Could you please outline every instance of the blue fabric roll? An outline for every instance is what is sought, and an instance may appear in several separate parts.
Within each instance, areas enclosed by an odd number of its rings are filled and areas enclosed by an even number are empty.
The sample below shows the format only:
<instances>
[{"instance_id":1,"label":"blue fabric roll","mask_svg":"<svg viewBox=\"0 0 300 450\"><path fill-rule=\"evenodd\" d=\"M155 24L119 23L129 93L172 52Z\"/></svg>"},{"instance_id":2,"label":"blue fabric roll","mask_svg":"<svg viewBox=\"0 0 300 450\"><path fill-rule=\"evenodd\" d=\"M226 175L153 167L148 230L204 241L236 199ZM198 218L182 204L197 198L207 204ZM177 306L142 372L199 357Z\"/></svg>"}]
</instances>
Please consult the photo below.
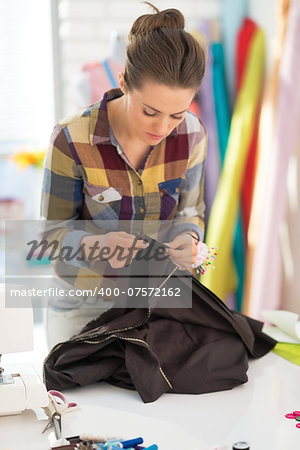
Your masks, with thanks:
<instances>
[{"instance_id":1,"label":"blue fabric roll","mask_svg":"<svg viewBox=\"0 0 300 450\"><path fill-rule=\"evenodd\" d=\"M237 32L242 24L243 19L248 13L248 0L223 0L222 5L221 22L224 47L225 62L225 66L228 89L229 101L231 107L233 107L235 95L235 53Z\"/></svg>"}]
</instances>

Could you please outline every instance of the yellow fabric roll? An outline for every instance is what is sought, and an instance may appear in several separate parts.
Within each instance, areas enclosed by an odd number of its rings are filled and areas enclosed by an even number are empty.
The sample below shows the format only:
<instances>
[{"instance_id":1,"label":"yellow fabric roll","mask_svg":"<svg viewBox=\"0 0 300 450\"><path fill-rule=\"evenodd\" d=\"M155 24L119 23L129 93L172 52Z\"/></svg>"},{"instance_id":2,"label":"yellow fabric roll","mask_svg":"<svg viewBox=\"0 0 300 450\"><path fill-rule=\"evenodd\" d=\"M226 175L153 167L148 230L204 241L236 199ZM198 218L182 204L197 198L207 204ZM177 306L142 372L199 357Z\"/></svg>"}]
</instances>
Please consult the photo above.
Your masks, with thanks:
<instances>
[{"instance_id":1,"label":"yellow fabric roll","mask_svg":"<svg viewBox=\"0 0 300 450\"><path fill-rule=\"evenodd\" d=\"M212 207L207 230L206 242L207 246L218 246L219 250L215 265L215 270L208 271L201 280L203 284L215 293L223 300L234 289L235 277L232 255L233 238L237 216L243 174L248 150L254 124L254 120L261 90L265 63L265 45L264 34L261 29L257 29L251 43L244 77L244 81L239 93L232 117L230 132L224 163L215 199Z\"/></svg>"}]
</instances>

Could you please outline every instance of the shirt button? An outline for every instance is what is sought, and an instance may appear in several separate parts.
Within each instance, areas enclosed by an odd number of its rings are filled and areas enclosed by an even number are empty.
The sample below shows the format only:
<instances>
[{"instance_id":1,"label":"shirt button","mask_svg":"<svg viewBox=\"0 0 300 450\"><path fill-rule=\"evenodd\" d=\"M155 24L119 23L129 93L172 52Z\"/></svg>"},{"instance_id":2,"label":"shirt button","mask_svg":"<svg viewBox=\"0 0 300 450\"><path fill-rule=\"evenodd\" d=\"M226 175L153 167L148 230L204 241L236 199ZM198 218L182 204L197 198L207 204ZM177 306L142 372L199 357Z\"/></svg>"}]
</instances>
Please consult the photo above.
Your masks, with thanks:
<instances>
[{"instance_id":1,"label":"shirt button","mask_svg":"<svg viewBox=\"0 0 300 450\"><path fill-rule=\"evenodd\" d=\"M142 180L138 179L137 182L138 185L141 185L142 184Z\"/></svg>"},{"instance_id":2,"label":"shirt button","mask_svg":"<svg viewBox=\"0 0 300 450\"><path fill-rule=\"evenodd\" d=\"M177 188L175 190L177 194L179 191L179 187L175 187Z\"/></svg>"},{"instance_id":3,"label":"shirt button","mask_svg":"<svg viewBox=\"0 0 300 450\"><path fill-rule=\"evenodd\" d=\"M145 211L145 209L144 208L140 208L139 211L140 213L144 213Z\"/></svg>"},{"instance_id":4,"label":"shirt button","mask_svg":"<svg viewBox=\"0 0 300 450\"><path fill-rule=\"evenodd\" d=\"M104 200L104 196L103 195L99 195L98 198L99 201L103 201Z\"/></svg>"}]
</instances>

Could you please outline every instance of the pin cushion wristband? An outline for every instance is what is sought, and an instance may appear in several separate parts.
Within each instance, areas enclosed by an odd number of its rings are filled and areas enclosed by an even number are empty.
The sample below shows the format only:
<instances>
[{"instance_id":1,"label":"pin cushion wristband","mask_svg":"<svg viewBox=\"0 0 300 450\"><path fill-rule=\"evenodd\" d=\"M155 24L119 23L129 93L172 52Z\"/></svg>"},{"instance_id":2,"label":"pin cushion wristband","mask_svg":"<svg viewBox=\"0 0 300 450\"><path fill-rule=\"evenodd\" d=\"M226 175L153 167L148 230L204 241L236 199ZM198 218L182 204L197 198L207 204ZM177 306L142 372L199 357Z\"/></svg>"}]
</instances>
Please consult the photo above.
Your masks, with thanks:
<instances>
[{"instance_id":1,"label":"pin cushion wristband","mask_svg":"<svg viewBox=\"0 0 300 450\"><path fill-rule=\"evenodd\" d=\"M209 249L207 245L198 239L192 234L190 233L186 233L188 234L196 240L199 242L197 244L198 250L195 263L192 264L192 268L194 269L196 268L198 273L205 274L209 268L211 268L215 269L215 265L214 267L213 262L214 261L217 255L216 251L219 247L212 247Z\"/></svg>"}]
</instances>

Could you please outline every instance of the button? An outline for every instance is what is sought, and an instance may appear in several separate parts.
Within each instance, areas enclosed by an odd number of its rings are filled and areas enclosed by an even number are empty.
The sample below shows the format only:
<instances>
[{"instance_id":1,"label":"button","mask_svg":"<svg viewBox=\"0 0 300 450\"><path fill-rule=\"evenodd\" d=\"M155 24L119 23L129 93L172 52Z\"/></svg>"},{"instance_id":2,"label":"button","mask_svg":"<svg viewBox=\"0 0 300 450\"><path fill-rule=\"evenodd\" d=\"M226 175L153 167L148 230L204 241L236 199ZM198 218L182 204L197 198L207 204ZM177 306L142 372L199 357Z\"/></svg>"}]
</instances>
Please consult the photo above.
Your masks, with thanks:
<instances>
[{"instance_id":1,"label":"button","mask_svg":"<svg viewBox=\"0 0 300 450\"><path fill-rule=\"evenodd\" d=\"M235 450L250 450L250 447L248 443L243 441L239 442L237 442L233 444L232 449Z\"/></svg>"},{"instance_id":2,"label":"button","mask_svg":"<svg viewBox=\"0 0 300 450\"><path fill-rule=\"evenodd\" d=\"M142 184L142 180L138 179L137 184L140 185Z\"/></svg>"},{"instance_id":3,"label":"button","mask_svg":"<svg viewBox=\"0 0 300 450\"><path fill-rule=\"evenodd\" d=\"M178 193L179 191L179 187L176 187L175 192Z\"/></svg>"},{"instance_id":4,"label":"button","mask_svg":"<svg viewBox=\"0 0 300 450\"><path fill-rule=\"evenodd\" d=\"M140 208L139 211L140 213L144 213L145 211L145 209L144 208Z\"/></svg>"},{"instance_id":5,"label":"button","mask_svg":"<svg viewBox=\"0 0 300 450\"><path fill-rule=\"evenodd\" d=\"M104 200L104 196L103 195L99 195L98 198L99 201L103 201Z\"/></svg>"},{"instance_id":6,"label":"button","mask_svg":"<svg viewBox=\"0 0 300 450\"><path fill-rule=\"evenodd\" d=\"M289 414L285 414L285 417L289 419L295 419L295 415L292 413L287 413Z\"/></svg>"}]
</instances>

